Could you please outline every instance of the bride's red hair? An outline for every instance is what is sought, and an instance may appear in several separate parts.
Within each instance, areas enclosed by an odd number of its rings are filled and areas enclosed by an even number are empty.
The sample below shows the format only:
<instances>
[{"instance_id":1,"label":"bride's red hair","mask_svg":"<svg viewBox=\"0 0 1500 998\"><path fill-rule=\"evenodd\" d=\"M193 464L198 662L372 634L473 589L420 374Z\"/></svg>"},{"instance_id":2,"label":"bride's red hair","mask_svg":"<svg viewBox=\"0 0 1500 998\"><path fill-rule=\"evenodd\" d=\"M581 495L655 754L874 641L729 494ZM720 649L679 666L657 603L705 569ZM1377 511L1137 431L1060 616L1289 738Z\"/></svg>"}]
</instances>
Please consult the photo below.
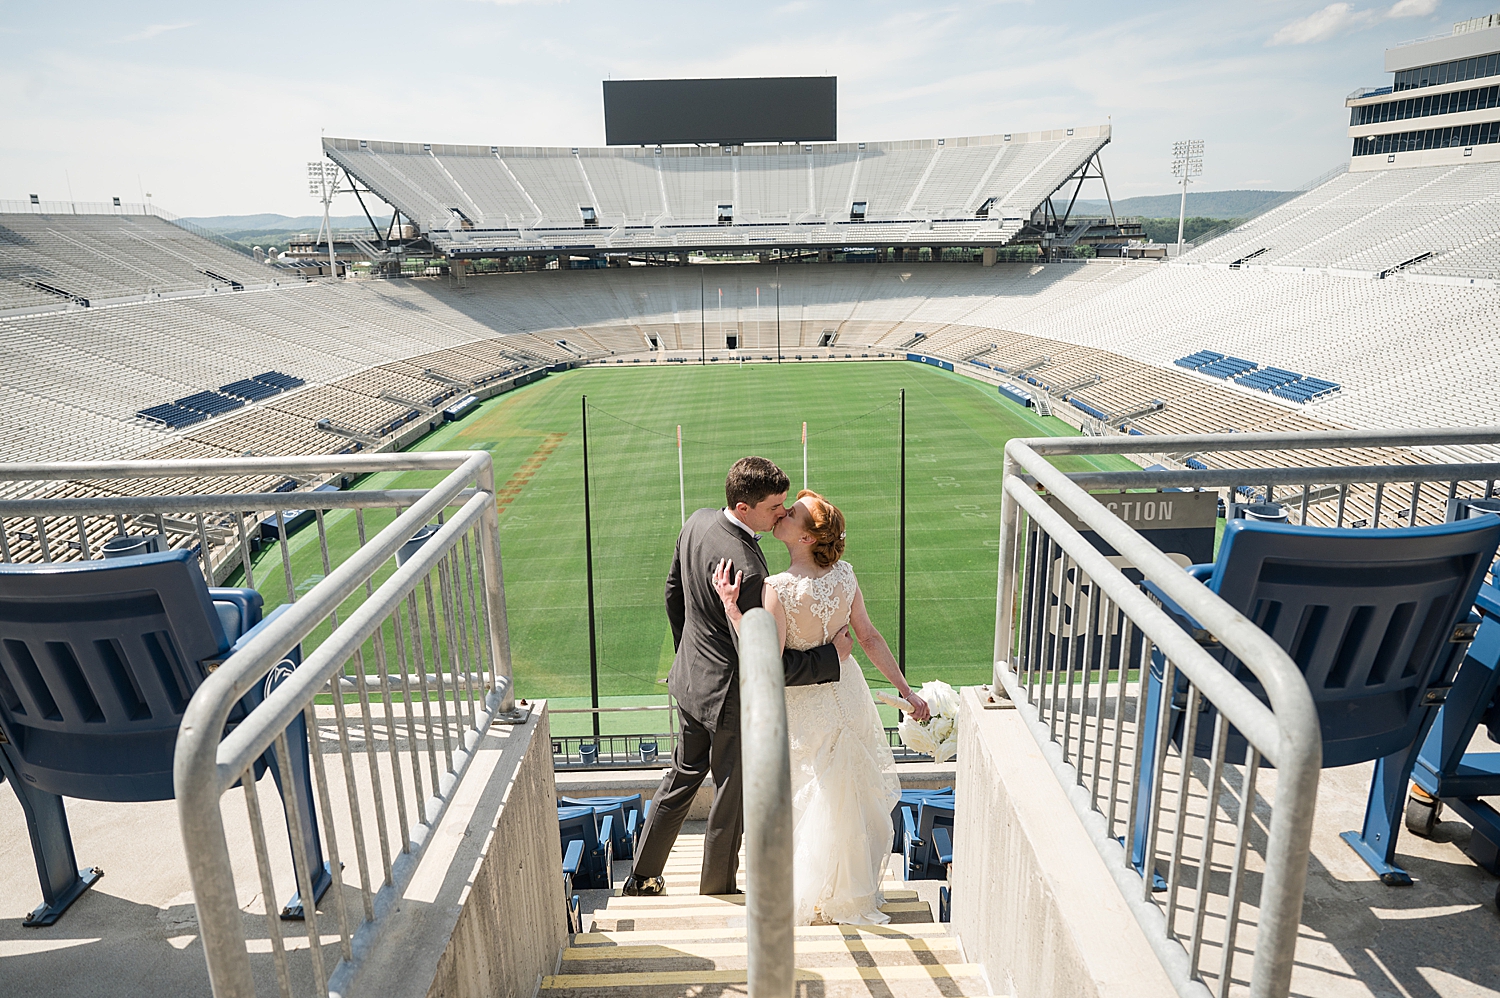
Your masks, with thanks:
<instances>
[{"instance_id":1,"label":"bride's red hair","mask_svg":"<svg viewBox=\"0 0 1500 998\"><path fill-rule=\"evenodd\" d=\"M796 500L807 498L810 523L808 531L814 539L810 552L815 563L821 568L831 568L841 557L845 548L845 517L836 506L814 491L803 489L797 495Z\"/></svg>"}]
</instances>

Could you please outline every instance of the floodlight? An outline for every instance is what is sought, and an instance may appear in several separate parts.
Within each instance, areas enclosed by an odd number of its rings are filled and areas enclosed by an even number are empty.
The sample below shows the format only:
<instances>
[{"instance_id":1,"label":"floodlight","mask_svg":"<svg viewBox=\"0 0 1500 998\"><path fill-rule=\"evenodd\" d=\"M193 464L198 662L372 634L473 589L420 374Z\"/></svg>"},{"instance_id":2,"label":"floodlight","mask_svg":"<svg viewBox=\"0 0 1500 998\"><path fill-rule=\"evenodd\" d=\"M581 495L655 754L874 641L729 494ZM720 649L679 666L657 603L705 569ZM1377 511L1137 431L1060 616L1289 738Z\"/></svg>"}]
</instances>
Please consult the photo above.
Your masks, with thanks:
<instances>
[{"instance_id":1,"label":"floodlight","mask_svg":"<svg viewBox=\"0 0 1500 998\"><path fill-rule=\"evenodd\" d=\"M1184 244L1183 233L1185 222L1185 205L1187 189L1190 178L1202 175L1203 163L1204 141L1200 139L1194 140L1181 140L1174 142L1172 152L1172 175L1182 179L1182 193L1180 205L1178 242L1178 255L1182 253Z\"/></svg>"}]
</instances>

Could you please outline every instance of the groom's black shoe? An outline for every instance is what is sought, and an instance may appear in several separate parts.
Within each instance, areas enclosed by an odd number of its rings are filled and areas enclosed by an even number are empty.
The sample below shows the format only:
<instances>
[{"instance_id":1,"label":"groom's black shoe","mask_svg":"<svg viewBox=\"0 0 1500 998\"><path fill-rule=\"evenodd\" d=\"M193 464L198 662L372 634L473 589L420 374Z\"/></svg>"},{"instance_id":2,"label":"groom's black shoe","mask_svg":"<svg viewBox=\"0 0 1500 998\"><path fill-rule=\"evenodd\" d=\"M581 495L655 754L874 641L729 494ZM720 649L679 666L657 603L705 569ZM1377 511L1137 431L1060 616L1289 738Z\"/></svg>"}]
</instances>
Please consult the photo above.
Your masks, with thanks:
<instances>
[{"instance_id":1,"label":"groom's black shoe","mask_svg":"<svg viewBox=\"0 0 1500 998\"><path fill-rule=\"evenodd\" d=\"M660 876L650 877L641 877L632 874L622 886L621 893L625 896L660 896L665 894L665 887L664 878Z\"/></svg>"}]
</instances>

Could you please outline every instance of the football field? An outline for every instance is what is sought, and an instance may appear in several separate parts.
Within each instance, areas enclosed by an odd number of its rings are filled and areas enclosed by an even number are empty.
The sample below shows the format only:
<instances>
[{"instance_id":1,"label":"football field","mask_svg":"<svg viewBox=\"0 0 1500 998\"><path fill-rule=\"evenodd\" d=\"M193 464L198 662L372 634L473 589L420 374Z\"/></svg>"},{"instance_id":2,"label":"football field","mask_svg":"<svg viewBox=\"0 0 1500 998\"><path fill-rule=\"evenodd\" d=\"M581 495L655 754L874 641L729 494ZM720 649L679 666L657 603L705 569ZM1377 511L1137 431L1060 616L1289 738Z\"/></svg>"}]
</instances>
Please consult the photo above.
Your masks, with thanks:
<instances>
[{"instance_id":1,"label":"football field","mask_svg":"<svg viewBox=\"0 0 1500 998\"><path fill-rule=\"evenodd\" d=\"M806 484L843 508L847 518L847 549L874 621L894 649L898 646L897 584L901 393L905 389L906 484L906 661L912 684L940 678L954 685L988 682L993 638L1000 480L1004 444L1010 437L1070 434L1071 428L1000 399L993 387L923 365L904 362L591 368L559 374L488 401L469 419L440 428L417 445L418 450L484 449L492 453L502 508L499 519L517 696L571 699L590 694L590 659L585 561L583 400L586 396L597 654L601 694L624 704L659 700L674 651L663 605L663 586L684 509L724 505L723 478L732 461L749 453L769 457L789 473L793 492L804 485L803 422L807 423ZM292 538L293 579L311 580L321 569L315 529ZM278 550L265 551L255 576L270 608L286 596ZM333 513L326 518L335 563L356 544L352 516ZM415 487L436 480L429 473L389 473L363 480L361 487ZM787 566L785 546L767 535L761 543L772 572ZM1061 459L1066 471L1096 466L1088 458ZM366 524L372 533L392 517L372 510ZM886 685L858 650L873 685ZM1112 456L1103 467L1130 467ZM680 482L677 427L682 433Z\"/></svg>"}]
</instances>

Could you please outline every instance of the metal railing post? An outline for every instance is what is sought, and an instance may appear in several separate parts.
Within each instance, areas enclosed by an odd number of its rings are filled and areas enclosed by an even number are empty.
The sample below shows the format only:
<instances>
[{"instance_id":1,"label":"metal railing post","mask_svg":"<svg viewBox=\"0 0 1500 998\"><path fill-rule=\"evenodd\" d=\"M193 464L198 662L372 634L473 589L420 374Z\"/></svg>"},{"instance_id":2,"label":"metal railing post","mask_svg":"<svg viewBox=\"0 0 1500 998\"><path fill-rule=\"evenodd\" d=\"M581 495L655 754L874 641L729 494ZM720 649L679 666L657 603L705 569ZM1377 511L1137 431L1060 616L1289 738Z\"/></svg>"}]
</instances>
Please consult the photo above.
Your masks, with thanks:
<instances>
[{"instance_id":1,"label":"metal railing post","mask_svg":"<svg viewBox=\"0 0 1500 998\"><path fill-rule=\"evenodd\" d=\"M751 998L792 998L794 979L793 941L792 848L793 817L783 665L776 623L770 612L756 607L745 615L740 628L740 684L742 723L743 800L747 874L746 908L748 987Z\"/></svg>"},{"instance_id":2,"label":"metal railing post","mask_svg":"<svg viewBox=\"0 0 1500 998\"><path fill-rule=\"evenodd\" d=\"M476 475L476 485L491 496L482 518L483 543L479 543L484 593L489 625L487 629L497 696L496 719L502 723L525 723L528 713L516 710L503 576L493 465L487 453L486 458Z\"/></svg>"},{"instance_id":3,"label":"metal railing post","mask_svg":"<svg viewBox=\"0 0 1500 998\"><path fill-rule=\"evenodd\" d=\"M1004 689L999 676L1002 661L1009 661L1014 644L1012 609L1015 597L1016 547L1016 533L1019 511L1017 504L1002 490L998 545L997 592L994 653L992 659L992 690ZM1004 457L1002 483L1016 473L1015 460L1007 453Z\"/></svg>"}]
</instances>

